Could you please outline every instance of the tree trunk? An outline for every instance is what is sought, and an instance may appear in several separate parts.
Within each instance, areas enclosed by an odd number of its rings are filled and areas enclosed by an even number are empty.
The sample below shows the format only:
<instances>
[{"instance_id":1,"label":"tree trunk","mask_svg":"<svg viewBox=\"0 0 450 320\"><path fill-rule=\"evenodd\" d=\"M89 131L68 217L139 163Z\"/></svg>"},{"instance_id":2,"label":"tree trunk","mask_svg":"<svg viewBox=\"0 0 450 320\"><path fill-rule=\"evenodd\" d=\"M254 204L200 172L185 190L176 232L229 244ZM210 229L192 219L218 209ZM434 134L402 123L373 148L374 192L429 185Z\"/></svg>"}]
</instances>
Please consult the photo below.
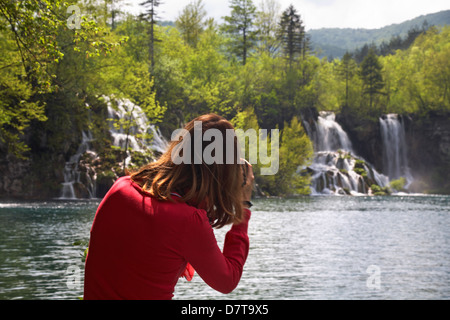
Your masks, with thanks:
<instances>
[{"instance_id":1,"label":"tree trunk","mask_svg":"<svg viewBox=\"0 0 450 320\"><path fill-rule=\"evenodd\" d=\"M246 29L244 29L243 32L243 63L244 67L246 65L247 49L247 40Z\"/></svg>"}]
</instances>

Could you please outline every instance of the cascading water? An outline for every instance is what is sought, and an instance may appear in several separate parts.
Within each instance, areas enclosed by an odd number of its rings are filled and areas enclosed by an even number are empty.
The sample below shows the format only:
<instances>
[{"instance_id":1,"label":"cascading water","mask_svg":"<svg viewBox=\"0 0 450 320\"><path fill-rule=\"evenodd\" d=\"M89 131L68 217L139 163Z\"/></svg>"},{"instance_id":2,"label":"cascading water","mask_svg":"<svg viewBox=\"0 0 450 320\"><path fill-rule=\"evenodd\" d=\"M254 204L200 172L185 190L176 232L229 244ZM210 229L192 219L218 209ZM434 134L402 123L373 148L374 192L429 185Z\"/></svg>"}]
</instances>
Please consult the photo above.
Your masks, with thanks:
<instances>
[{"instance_id":1,"label":"cascading water","mask_svg":"<svg viewBox=\"0 0 450 320\"><path fill-rule=\"evenodd\" d=\"M315 125L315 130L311 130L309 125L304 126L314 144L315 156L312 164L308 168L312 176L311 191L313 195L330 194L365 194L369 193L371 184L375 184L384 188L388 183L388 178L380 174L368 163L363 159L355 155L352 146L351 142L347 134L335 120L335 114L331 112L321 112Z\"/></svg>"},{"instance_id":2,"label":"cascading water","mask_svg":"<svg viewBox=\"0 0 450 320\"><path fill-rule=\"evenodd\" d=\"M405 131L402 119L396 114L388 114L383 116L379 119L380 123L383 151L383 170L385 174L387 174L390 180L395 180L401 178L406 178L406 188L410 185L413 179L408 165L407 148L405 137Z\"/></svg>"},{"instance_id":3,"label":"cascading water","mask_svg":"<svg viewBox=\"0 0 450 320\"><path fill-rule=\"evenodd\" d=\"M316 151L336 151L341 150L352 151L352 145L346 133L342 128L335 120L335 114L331 112L321 112L316 126L317 130L317 134L315 137L315 145Z\"/></svg>"},{"instance_id":4,"label":"cascading water","mask_svg":"<svg viewBox=\"0 0 450 320\"><path fill-rule=\"evenodd\" d=\"M61 195L59 199L66 200L73 200L78 198L75 191L75 187L76 183L81 184L81 171L79 169L79 164L81 156L86 153L90 153L94 157L96 157L96 153L90 149L90 142L93 140L91 132L86 133L82 131L82 141L76 153L72 156L70 158L68 162L66 162L63 174L64 174L64 183L62 183L62 188ZM89 173L85 171L85 175L83 177L84 183L82 183L84 185L89 196L89 198L95 198L95 176L94 180Z\"/></svg>"},{"instance_id":5,"label":"cascading water","mask_svg":"<svg viewBox=\"0 0 450 320\"><path fill-rule=\"evenodd\" d=\"M110 132L113 139L113 145L124 149L127 144L130 150L143 152L149 149L161 153L165 152L168 145L161 133L155 126L150 124L147 117L140 107L134 104L130 100L124 99L120 100L116 100L117 105L114 109L110 97L105 97L108 107L108 119L110 128ZM129 130L120 124L122 123L130 122ZM151 134L149 138L146 137L150 132Z\"/></svg>"},{"instance_id":6,"label":"cascading water","mask_svg":"<svg viewBox=\"0 0 450 320\"><path fill-rule=\"evenodd\" d=\"M140 152L151 151L162 153L167 149L168 144L160 132L155 126L150 124L147 117L140 107L125 99L115 101L117 106L115 109L112 105L112 100L108 97L104 97L108 107L108 119L113 145L122 149L127 145L127 149ZM60 199L67 200L78 199L78 188L86 189L84 193L87 198L96 198L96 176L94 170L89 171L89 166L82 172L80 169L80 162L82 155L89 153L94 160L97 156L96 152L90 149L90 144L93 140L92 134L83 132L82 135L82 141L76 153L66 163L64 170L64 183L62 183L62 187ZM131 156L129 153L125 163L129 165L131 160ZM127 130L123 129L126 122L132 123Z\"/></svg>"}]
</instances>

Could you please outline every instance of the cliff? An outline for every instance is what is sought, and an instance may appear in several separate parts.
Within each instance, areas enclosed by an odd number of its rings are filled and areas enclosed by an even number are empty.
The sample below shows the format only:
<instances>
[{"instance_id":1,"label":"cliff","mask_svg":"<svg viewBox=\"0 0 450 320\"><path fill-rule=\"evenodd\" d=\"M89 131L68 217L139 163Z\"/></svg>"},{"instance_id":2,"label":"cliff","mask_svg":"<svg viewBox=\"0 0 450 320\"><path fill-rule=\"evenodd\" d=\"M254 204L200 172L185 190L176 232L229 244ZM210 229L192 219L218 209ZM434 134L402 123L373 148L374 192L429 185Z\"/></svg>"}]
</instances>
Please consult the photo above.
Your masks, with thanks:
<instances>
[{"instance_id":1,"label":"cliff","mask_svg":"<svg viewBox=\"0 0 450 320\"><path fill-rule=\"evenodd\" d=\"M82 134L76 134L72 129L72 138L64 141L56 150L48 145L54 137L44 135L38 136L39 148L33 144L35 152L26 160L14 158L10 155L0 155L0 198L9 199L44 200L61 197L63 185L65 181L65 168L83 141ZM400 117L405 133L406 149L409 168L414 179L408 190L414 193L429 193L450 194L450 114L430 113L426 115L404 115ZM82 198L96 197L101 198L107 191L117 177L123 174L120 164L123 156L120 150L112 148L113 141L110 131L103 126L102 130L94 131L95 139L91 142L93 151L87 148L80 153L77 162L78 181L72 185L75 197ZM336 115L336 120L347 134L355 154L365 159L376 171L386 174L386 170L383 165L383 144L379 119L364 119L345 111ZM302 119L306 129L313 130L319 114L316 109L303 110ZM95 183L95 188L89 185L92 179ZM98 116L105 117L104 110ZM142 164L149 159L141 158Z\"/></svg>"},{"instance_id":2,"label":"cliff","mask_svg":"<svg viewBox=\"0 0 450 320\"><path fill-rule=\"evenodd\" d=\"M406 134L408 147L409 163L415 179L415 183L411 186L412 192L423 192L445 194L450 194L450 113L442 114L431 113L424 117L420 117L413 115L406 117Z\"/></svg>"},{"instance_id":3,"label":"cliff","mask_svg":"<svg viewBox=\"0 0 450 320\"><path fill-rule=\"evenodd\" d=\"M414 180L408 190L413 193L427 193L450 194L450 114L429 113L425 115L410 114L412 115L401 115L401 120L404 125L406 142L406 150L408 161L408 165ZM356 153L366 159L378 170L383 173L387 173L383 165L383 149L380 124L378 120L365 118L365 119L359 118L352 113L343 112L337 116L337 120L348 134Z\"/></svg>"}]
</instances>

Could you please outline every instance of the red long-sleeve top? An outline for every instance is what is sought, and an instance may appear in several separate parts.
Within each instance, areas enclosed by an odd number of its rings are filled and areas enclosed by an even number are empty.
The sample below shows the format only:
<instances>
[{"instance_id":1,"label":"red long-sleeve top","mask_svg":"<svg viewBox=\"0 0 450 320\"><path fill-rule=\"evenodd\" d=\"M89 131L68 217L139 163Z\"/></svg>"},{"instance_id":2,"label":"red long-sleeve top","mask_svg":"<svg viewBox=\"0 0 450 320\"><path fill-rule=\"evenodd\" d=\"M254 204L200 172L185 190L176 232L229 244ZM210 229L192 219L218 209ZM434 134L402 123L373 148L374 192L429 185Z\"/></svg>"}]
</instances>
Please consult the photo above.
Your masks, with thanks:
<instances>
[{"instance_id":1,"label":"red long-sleeve top","mask_svg":"<svg viewBox=\"0 0 450 320\"><path fill-rule=\"evenodd\" d=\"M157 200L146 193L128 177L123 177L116 182L99 205L91 230L89 248L85 266L84 300L105 299L109 300L118 299L147 300L172 299L175 286L179 278L190 264L204 281L215 290L224 293L229 293L235 289L241 277L249 249L248 224L251 213L246 209L244 222L232 226L225 236L223 252L219 249L212 227L205 211L188 205L175 199L175 203Z\"/></svg>"}]
</instances>

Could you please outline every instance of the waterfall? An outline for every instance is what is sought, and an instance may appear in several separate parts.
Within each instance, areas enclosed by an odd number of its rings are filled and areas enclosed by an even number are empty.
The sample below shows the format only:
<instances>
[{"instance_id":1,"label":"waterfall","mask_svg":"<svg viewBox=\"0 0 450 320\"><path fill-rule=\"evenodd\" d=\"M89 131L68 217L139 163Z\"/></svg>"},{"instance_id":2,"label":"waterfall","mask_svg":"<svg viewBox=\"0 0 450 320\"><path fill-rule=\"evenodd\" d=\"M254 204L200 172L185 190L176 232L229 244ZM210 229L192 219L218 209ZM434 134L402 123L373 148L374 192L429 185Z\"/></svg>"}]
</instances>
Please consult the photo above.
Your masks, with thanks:
<instances>
[{"instance_id":1,"label":"waterfall","mask_svg":"<svg viewBox=\"0 0 450 320\"><path fill-rule=\"evenodd\" d=\"M85 172L83 176L81 171L79 169L79 164L81 156L86 153L89 153L91 156L96 157L96 153L90 149L90 142L93 141L91 132L86 133L82 131L82 139L81 143L78 148L76 153L70 157L69 161L65 165L63 174L64 176L64 181L62 184L62 188L61 195L59 199L66 200L73 200L78 198L75 191L75 187L76 183L85 185L89 198L94 198L96 193L95 186L95 176L93 180L89 172ZM81 182L83 177L84 183Z\"/></svg>"},{"instance_id":2,"label":"waterfall","mask_svg":"<svg viewBox=\"0 0 450 320\"><path fill-rule=\"evenodd\" d=\"M168 144L159 130L154 125L150 124L147 117L140 107L126 99L118 100L114 100L116 107L113 107L113 100L109 97L105 96L104 98L107 103L107 120L109 124L109 129L112 139L112 144L124 150L126 142L128 145L128 149L139 152L144 152L149 151L163 153L167 148ZM94 159L98 156L94 151L90 149L90 144L94 139L91 132L82 132L82 141L76 153L66 162L63 174L64 180L62 187L60 199L68 200L82 198L96 198L96 175L94 170L87 163L83 163L82 156L87 153ZM128 152L128 156L125 160L128 166L131 161L131 156ZM131 124L128 128L127 121Z\"/></svg>"},{"instance_id":3,"label":"waterfall","mask_svg":"<svg viewBox=\"0 0 450 320\"><path fill-rule=\"evenodd\" d=\"M315 154L313 162L308 168L312 178L311 187L311 191L313 195L333 194L350 194L355 195L362 194L366 194L370 192L370 185L375 184L383 187L388 184L388 178L375 170L374 167L362 158L355 155L351 142L347 134L340 125L336 122L334 113L330 112L321 112L315 125L314 131L308 123L305 128L314 145Z\"/></svg>"},{"instance_id":4,"label":"waterfall","mask_svg":"<svg viewBox=\"0 0 450 320\"><path fill-rule=\"evenodd\" d=\"M108 118L110 130L110 133L113 139L113 145L124 149L128 139L128 148L134 151L138 151L143 152L147 150L155 151L163 154L167 148L168 144L157 127L149 123L149 122L147 117L141 108L127 99L116 100L117 106L115 109L112 105L112 101L109 97L105 97L108 107ZM131 121L131 125L130 128L128 136L127 131L123 124L125 121Z\"/></svg>"},{"instance_id":5,"label":"waterfall","mask_svg":"<svg viewBox=\"0 0 450 320\"><path fill-rule=\"evenodd\" d=\"M402 177L406 179L407 185L405 186L409 186L413 179L408 165L407 148L405 137L405 131L403 123L400 117L396 114L388 114L383 116L379 119L380 123L383 151L383 170L385 174L387 174L390 180L395 180Z\"/></svg>"},{"instance_id":6,"label":"waterfall","mask_svg":"<svg viewBox=\"0 0 450 320\"><path fill-rule=\"evenodd\" d=\"M345 150L351 152L352 150L352 145L346 133L342 128L335 120L335 114L331 112L321 112L318 119L316 141L315 140L316 151L332 151Z\"/></svg>"}]
</instances>

